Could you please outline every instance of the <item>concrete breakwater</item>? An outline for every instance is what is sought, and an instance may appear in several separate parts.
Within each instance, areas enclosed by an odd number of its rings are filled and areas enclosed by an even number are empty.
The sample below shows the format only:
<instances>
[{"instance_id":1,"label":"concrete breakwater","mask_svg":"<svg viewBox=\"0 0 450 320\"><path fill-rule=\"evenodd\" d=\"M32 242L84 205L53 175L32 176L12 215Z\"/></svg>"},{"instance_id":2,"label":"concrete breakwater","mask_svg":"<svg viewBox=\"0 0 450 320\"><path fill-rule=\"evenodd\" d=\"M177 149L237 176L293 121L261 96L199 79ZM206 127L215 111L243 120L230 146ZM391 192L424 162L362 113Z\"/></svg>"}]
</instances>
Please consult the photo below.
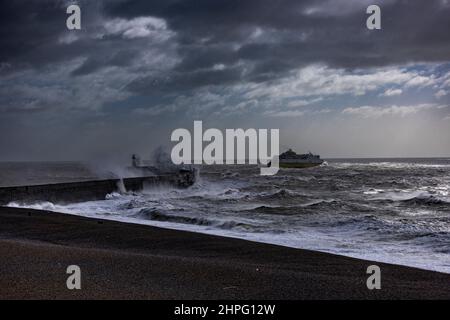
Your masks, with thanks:
<instances>
[{"instance_id":1,"label":"concrete breakwater","mask_svg":"<svg viewBox=\"0 0 450 320\"><path fill-rule=\"evenodd\" d=\"M85 181L77 182L36 185L28 186L6 187L0 187L0 206L4 206L11 202L21 202L48 201L54 203L66 203L99 200L105 199L106 195L113 192L124 191L139 191L148 186L168 185L183 188L190 186L195 182L195 170L182 170L173 173L142 177L132 178Z\"/></svg>"}]
</instances>

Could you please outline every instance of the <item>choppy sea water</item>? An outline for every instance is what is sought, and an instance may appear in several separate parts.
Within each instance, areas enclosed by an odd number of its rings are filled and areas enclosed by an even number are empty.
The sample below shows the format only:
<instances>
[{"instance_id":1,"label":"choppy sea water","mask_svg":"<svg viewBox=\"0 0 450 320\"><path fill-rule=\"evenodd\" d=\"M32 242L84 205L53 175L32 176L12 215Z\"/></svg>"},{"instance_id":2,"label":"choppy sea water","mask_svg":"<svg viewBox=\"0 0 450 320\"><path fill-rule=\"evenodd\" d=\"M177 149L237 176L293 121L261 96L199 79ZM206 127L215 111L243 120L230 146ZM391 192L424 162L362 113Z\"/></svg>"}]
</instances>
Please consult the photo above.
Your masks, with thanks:
<instances>
[{"instance_id":1,"label":"choppy sea water","mask_svg":"<svg viewBox=\"0 0 450 320\"><path fill-rule=\"evenodd\" d=\"M327 160L328 165L307 169L283 169L275 176L260 176L258 168L246 166L207 166L201 168L198 182L193 186L184 190L161 187L147 189L140 193L110 194L105 200L61 205L44 202L30 204L14 203L9 205L51 210L72 214L116 220L219 235L298 248L317 250L348 256L416 267L450 273L450 158L436 159L377 159ZM84 171L84 178L94 175L91 171ZM59 170L58 181L65 178ZM51 180L51 168L45 178Z\"/></svg>"}]
</instances>

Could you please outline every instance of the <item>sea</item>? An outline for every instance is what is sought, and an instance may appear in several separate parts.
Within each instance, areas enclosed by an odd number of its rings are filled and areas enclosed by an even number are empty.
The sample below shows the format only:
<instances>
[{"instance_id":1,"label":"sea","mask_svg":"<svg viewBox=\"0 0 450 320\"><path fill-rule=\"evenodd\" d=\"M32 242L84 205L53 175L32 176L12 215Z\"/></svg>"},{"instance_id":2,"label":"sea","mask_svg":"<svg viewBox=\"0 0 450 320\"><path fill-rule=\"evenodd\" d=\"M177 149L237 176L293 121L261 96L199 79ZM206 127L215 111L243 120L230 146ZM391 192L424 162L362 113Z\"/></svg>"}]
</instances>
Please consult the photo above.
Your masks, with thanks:
<instances>
[{"instance_id":1,"label":"sea","mask_svg":"<svg viewBox=\"0 0 450 320\"><path fill-rule=\"evenodd\" d=\"M61 205L42 201L30 203L11 202L8 206L42 209L76 215L121 221L223 236L296 248L309 249L341 255L450 273L450 158L410 159L327 159L323 166L306 169L281 169L276 176L261 176L259 168L252 166L200 166L197 181L191 188L179 189L164 186L150 187L138 193L109 193L104 200ZM111 177L126 177L126 171L111 167L69 162L55 163L0 163L0 185L6 186L74 181Z\"/></svg>"}]
</instances>

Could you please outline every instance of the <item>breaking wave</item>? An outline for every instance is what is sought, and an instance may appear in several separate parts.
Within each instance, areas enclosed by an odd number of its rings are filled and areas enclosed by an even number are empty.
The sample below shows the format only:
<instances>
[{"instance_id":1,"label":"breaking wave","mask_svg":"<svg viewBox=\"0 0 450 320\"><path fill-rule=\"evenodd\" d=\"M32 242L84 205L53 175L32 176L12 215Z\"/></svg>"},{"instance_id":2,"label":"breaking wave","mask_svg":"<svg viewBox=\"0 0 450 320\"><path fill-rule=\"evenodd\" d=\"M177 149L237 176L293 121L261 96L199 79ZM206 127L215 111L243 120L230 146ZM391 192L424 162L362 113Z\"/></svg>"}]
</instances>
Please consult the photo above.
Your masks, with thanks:
<instances>
[{"instance_id":1,"label":"breaking wave","mask_svg":"<svg viewBox=\"0 0 450 320\"><path fill-rule=\"evenodd\" d=\"M419 205L428 206L450 206L450 201L442 199L442 198L432 195L420 195L409 199L401 200L401 202L407 204L421 206Z\"/></svg>"},{"instance_id":2,"label":"breaking wave","mask_svg":"<svg viewBox=\"0 0 450 320\"><path fill-rule=\"evenodd\" d=\"M30 203L20 202L11 202L7 205L8 207L19 208L28 208L38 210L51 211L55 211L56 209L55 205L51 202L43 201L45 202L34 202Z\"/></svg>"},{"instance_id":3,"label":"breaking wave","mask_svg":"<svg viewBox=\"0 0 450 320\"><path fill-rule=\"evenodd\" d=\"M274 200L291 199L298 198L302 196L302 195L296 192L285 189L281 189L281 190L272 193L268 193L257 195L256 198L260 200Z\"/></svg>"},{"instance_id":4,"label":"breaking wave","mask_svg":"<svg viewBox=\"0 0 450 320\"><path fill-rule=\"evenodd\" d=\"M450 200L442 197L425 192L414 192L416 193L403 195L395 193L390 195L388 193L387 197L382 197L374 198L373 200L384 202L396 203L404 205L413 206L423 206L425 207L430 206L430 207L437 206L450 206Z\"/></svg>"},{"instance_id":5,"label":"breaking wave","mask_svg":"<svg viewBox=\"0 0 450 320\"><path fill-rule=\"evenodd\" d=\"M155 208L146 208L139 211L134 217L152 220L152 221L167 222L186 224L201 226L213 226L217 228L224 229L238 229L245 230L249 231L257 229L257 226L231 220L225 221L216 220L208 219L200 217L193 217L181 215L173 214L168 214L161 211Z\"/></svg>"}]
</instances>

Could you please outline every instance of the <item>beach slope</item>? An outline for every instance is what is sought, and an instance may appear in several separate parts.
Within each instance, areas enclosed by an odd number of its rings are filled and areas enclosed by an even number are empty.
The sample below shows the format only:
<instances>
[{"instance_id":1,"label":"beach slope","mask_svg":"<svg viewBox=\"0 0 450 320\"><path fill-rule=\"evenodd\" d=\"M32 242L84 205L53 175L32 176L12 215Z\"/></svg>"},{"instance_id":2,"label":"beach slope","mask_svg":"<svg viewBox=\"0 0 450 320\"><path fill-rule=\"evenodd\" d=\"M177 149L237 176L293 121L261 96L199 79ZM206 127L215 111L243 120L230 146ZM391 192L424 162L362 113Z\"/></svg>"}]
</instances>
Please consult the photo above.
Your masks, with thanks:
<instances>
[{"instance_id":1,"label":"beach slope","mask_svg":"<svg viewBox=\"0 0 450 320\"><path fill-rule=\"evenodd\" d=\"M94 219L36 210L11 208L0 208L0 299L328 299L450 299L450 275L412 268L372 262L312 251L295 249L228 238ZM382 274L382 290L368 290L366 286L366 268L372 264L380 265ZM70 265L77 265L81 268L82 290L68 290L66 286L66 268Z\"/></svg>"}]
</instances>

